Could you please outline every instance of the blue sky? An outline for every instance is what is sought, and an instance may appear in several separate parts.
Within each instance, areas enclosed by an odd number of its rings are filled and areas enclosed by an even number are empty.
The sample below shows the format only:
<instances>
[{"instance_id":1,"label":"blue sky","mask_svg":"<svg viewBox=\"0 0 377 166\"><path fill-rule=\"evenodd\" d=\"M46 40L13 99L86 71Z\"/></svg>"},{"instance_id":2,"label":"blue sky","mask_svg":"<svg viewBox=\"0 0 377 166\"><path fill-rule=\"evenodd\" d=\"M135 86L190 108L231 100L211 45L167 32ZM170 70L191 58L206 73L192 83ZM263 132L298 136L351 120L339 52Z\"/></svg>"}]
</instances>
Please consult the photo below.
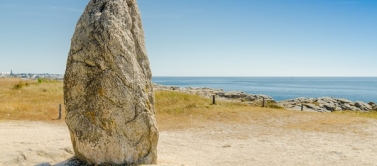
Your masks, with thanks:
<instances>
[{"instance_id":1,"label":"blue sky","mask_svg":"<svg viewBox=\"0 0 377 166\"><path fill-rule=\"evenodd\" d=\"M219 0L137 0L141 11L145 33L147 49L150 60L153 76L377 76L377 1L370 0ZM89 0L0 0L0 71L6 71L40 73L64 73L71 39L76 24Z\"/></svg>"}]
</instances>

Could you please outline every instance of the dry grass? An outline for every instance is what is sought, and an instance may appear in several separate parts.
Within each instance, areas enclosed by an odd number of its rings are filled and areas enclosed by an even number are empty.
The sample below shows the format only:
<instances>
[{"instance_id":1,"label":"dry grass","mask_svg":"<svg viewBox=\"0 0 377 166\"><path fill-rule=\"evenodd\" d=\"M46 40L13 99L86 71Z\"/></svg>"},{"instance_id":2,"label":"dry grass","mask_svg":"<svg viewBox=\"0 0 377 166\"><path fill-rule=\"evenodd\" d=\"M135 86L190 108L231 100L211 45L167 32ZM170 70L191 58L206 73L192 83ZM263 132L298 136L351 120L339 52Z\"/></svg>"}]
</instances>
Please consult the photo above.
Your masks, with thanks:
<instances>
[{"instance_id":1,"label":"dry grass","mask_svg":"<svg viewBox=\"0 0 377 166\"><path fill-rule=\"evenodd\" d=\"M188 94L170 91L155 91L156 102L155 106L156 112L156 119L161 130L173 130L194 127L201 127L207 125L215 125L219 123L257 125L282 128L294 130L301 130L317 132L319 131L328 132L337 132L345 130L353 130L355 125L365 123L368 118L377 118L377 112L364 113L356 112L315 113L296 111L290 111L282 109L265 108L249 106L240 102L234 102L218 101L216 105L212 105L210 99L203 98L197 95ZM53 120L58 118L58 105L63 103L63 83L54 81L38 83L35 79L27 81L19 79L0 79L0 120ZM22 81L24 85L18 89L14 87ZM63 119L64 117L64 104L63 106Z\"/></svg>"},{"instance_id":2,"label":"dry grass","mask_svg":"<svg viewBox=\"0 0 377 166\"><path fill-rule=\"evenodd\" d=\"M332 113L344 115L354 116L363 117L377 119L377 111L364 112L356 111L337 111Z\"/></svg>"},{"instance_id":3,"label":"dry grass","mask_svg":"<svg viewBox=\"0 0 377 166\"><path fill-rule=\"evenodd\" d=\"M0 120L52 120L58 118L58 114L59 104L63 104L63 86L62 82L54 81L43 81L42 83L38 83L37 80L29 80L2 78L4 79L0 79ZM64 105L62 105L63 112L64 114Z\"/></svg>"},{"instance_id":4,"label":"dry grass","mask_svg":"<svg viewBox=\"0 0 377 166\"><path fill-rule=\"evenodd\" d=\"M173 130L191 127L201 127L205 125L220 123L259 125L271 127L275 127L293 130L302 130L316 132L338 132L348 130L358 130L354 125L366 123L366 119L362 118L358 118L358 115L322 113L316 113L267 108L253 107L241 103L229 102L220 102L216 105L211 105L211 100L202 98L200 96L175 92L169 91L160 91L156 93L156 106L158 125L163 130Z\"/></svg>"}]
</instances>

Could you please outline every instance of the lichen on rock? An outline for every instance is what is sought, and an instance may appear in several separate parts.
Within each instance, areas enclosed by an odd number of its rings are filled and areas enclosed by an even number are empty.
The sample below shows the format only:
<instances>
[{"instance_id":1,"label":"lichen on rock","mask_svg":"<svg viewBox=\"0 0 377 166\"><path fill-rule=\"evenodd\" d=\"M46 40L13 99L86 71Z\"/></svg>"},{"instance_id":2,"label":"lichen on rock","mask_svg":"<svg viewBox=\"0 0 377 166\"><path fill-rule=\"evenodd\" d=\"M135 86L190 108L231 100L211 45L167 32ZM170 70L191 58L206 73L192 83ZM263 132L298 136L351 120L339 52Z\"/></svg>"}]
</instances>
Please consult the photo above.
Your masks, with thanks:
<instances>
[{"instance_id":1,"label":"lichen on rock","mask_svg":"<svg viewBox=\"0 0 377 166\"><path fill-rule=\"evenodd\" d=\"M144 36L139 9L135 0L91 0L78 22L71 43L64 80L64 96L67 114L66 120L70 133L75 155L80 160L92 164L151 164L156 163L157 155L158 130L154 115L154 94L151 80L152 76L144 40Z\"/></svg>"}]
</instances>

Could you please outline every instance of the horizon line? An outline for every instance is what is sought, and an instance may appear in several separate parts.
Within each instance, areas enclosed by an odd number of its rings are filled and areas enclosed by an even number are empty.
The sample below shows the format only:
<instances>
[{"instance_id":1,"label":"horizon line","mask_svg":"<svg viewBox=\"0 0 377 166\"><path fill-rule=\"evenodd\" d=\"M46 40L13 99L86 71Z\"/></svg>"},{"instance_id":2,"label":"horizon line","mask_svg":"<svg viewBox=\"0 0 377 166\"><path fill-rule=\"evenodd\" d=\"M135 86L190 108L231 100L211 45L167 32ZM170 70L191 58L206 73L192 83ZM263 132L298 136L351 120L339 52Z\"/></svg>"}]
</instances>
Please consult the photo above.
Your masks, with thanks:
<instances>
[{"instance_id":1,"label":"horizon line","mask_svg":"<svg viewBox=\"0 0 377 166\"><path fill-rule=\"evenodd\" d=\"M151 76L154 77L293 77L291 78L300 77L377 77L377 76L192 76L194 75L188 76L177 76L171 75L173 76L167 76L157 75L155 76Z\"/></svg>"}]
</instances>

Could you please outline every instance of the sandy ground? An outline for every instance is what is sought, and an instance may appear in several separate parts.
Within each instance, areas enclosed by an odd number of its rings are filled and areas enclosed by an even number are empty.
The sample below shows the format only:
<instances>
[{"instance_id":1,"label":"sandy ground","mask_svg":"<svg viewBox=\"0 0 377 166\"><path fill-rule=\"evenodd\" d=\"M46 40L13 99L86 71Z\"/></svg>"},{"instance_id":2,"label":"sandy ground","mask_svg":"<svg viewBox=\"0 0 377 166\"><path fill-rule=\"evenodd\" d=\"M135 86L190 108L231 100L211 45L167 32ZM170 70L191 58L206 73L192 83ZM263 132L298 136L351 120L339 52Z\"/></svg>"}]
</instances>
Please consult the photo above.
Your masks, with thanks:
<instances>
[{"instance_id":1,"label":"sandy ground","mask_svg":"<svg viewBox=\"0 0 377 166\"><path fill-rule=\"evenodd\" d=\"M363 118L352 124L333 130L310 130L284 125L275 125L271 127L269 122L251 124L209 123L190 128L164 131L160 131L160 140L158 146L158 165L189 166L212 165L228 166L241 165L307 165L377 165L377 120ZM19 121L2 121L0 125L0 165L34 165L46 162L55 164L70 158L73 154L68 131L64 123L54 123ZM273 124L284 124L278 120Z\"/></svg>"}]
</instances>

